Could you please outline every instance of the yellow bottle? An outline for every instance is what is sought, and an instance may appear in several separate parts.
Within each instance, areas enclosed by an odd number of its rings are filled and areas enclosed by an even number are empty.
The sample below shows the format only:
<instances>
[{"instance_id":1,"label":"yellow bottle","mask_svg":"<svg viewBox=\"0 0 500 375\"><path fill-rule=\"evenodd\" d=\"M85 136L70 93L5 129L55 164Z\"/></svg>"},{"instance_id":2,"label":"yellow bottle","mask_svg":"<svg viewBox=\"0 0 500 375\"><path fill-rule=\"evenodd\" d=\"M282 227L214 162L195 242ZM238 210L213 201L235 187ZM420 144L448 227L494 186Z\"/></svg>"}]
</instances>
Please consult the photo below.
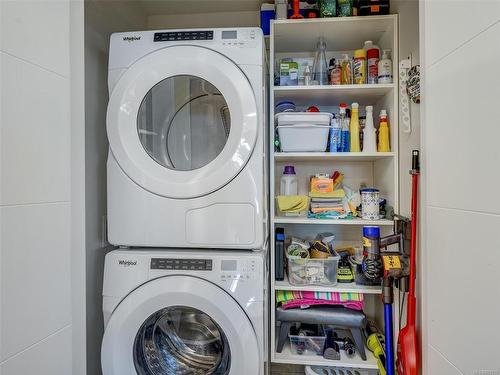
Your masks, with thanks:
<instances>
[{"instance_id":1,"label":"yellow bottle","mask_svg":"<svg viewBox=\"0 0 500 375\"><path fill-rule=\"evenodd\" d=\"M378 146L378 152L390 152L390 140L389 129L386 110L381 110L380 117L379 137Z\"/></svg>"},{"instance_id":2,"label":"yellow bottle","mask_svg":"<svg viewBox=\"0 0 500 375\"><path fill-rule=\"evenodd\" d=\"M359 113L359 103L352 103L351 109L350 130L350 152L361 152L360 143L360 136Z\"/></svg>"},{"instance_id":3,"label":"yellow bottle","mask_svg":"<svg viewBox=\"0 0 500 375\"><path fill-rule=\"evenodd\" d=\"M366 84L367 64L367 53L365 49L354 50L353 76L355 84Z\"/></svg>"}]
</instances>

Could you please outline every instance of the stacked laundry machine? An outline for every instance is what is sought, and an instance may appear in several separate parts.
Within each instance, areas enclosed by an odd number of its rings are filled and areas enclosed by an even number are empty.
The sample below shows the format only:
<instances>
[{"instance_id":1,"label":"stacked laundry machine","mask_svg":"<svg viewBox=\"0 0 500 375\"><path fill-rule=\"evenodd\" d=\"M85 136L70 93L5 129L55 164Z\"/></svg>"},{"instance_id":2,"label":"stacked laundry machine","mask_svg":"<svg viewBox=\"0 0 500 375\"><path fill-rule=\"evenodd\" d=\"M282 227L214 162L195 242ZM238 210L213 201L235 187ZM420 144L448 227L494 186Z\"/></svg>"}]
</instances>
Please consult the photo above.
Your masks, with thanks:
<instances>
[{"instance_id":1,"label":"stacked laundry machine","mask_svg":"<svg viewBox=\"0 0 500 375\"><path fill-rule=\"evenodd\" d=\"M107 163L108 241L121 248L106 255L103 292L103 308L106 327L102 347L102 367L104 375L162 375L167 374L264 375L265 349L265 312L267 221L267 194L264 42L261 30L256 28L170 30L116 33L111 36L108 83L110 96L107 115L107 131L110 149Z\"/></svg>"}]
</instances>

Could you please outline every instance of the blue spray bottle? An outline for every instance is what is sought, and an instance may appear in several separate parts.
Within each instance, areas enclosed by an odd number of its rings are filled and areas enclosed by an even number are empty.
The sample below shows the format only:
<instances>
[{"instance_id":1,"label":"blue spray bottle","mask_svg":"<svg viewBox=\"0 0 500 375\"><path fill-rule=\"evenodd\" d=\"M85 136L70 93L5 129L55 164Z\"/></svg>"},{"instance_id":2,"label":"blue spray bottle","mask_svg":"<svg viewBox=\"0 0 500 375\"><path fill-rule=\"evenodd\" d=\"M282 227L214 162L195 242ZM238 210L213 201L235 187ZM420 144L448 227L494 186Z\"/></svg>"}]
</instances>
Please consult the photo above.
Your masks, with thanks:
<instances>
[{"instance_id":1,"label":"blue spray bottle","mask_svg":"<svg viewBox=\"0 0 500 375\"><path fill-rule=\"evenodd\" d=\"M343 152L349 152L350 150L350 136L349 121L346 113L347 105L342 103L339 107L340 109L339 115L340 119L341 129L341 147L340 151Z\"/></svg>"}]
</instances>

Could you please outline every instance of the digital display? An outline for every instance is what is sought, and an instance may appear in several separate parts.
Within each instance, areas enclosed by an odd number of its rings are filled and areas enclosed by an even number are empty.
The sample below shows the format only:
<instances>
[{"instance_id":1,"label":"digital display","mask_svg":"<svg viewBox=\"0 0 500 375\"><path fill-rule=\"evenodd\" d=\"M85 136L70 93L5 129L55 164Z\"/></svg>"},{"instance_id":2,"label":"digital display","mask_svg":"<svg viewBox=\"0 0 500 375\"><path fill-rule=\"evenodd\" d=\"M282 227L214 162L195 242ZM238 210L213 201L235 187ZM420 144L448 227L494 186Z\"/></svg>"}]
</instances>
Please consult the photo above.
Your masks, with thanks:
<instances>
[{"instance_id":1,"label":"digital display","mask_svg":"<svg viewBox=\"0 0 500 375\"><path fill-rule=\"evenodd\" d=\"M231 31L222 31L222 39L237 39L237 31L235 30Z\"/></svg>"},{"instance_id":2,"label":"digital display","mask_svg":"<svg viewBox=\"0 0 500 375\"><path fill-rule=\"evenodd\" d=\"M221 270L224 271L237 271L237 260L222 260L221 265Z\"/></svg>"}]
</instances>

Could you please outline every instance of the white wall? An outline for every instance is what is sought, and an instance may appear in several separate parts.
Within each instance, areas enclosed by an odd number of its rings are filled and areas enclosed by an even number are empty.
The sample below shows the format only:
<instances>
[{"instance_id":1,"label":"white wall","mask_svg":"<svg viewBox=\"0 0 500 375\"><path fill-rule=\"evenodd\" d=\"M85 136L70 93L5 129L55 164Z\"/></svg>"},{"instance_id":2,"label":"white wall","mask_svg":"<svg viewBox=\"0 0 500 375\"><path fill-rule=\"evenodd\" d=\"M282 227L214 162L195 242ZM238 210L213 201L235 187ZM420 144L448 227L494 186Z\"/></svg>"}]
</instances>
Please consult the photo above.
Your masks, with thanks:
<instances>
[{"instance_id":1,"label":"white wall","mask_svg":"<svg viewBox=\"0 0 500 375\"><path fill-rule=\"evenodd\" d=\"M69 23L70 11L69 0L52 1L0 1L0 102L1 108L0 137L0 374L11 375L35 373L39 375L66 375L72 373L72 346L71 247L70 228L71 218L70 145L71 141L70 102L70 28Z\"/></svg>"},{"instance_id":2,"label":"white wall","mask_svg":"<svg viewBox=\"0 0 500 375\"><path fill-rule=\"evenodd\" d=\"M104 326L102 314L102 284L105 253L112 249L106 242L104 220L106 213L106 164L108 149L106 130L106 112L108 100L107 75L109 36L112 32L146 29L146 16L143 9L139 3L131 1L85 1L85 168L85 199L86 283L87 365L87 374L97 375L101 373L100 364L100 350Z\"/></svg>"},{"instance_id":3,"label":"white wall","mask_svg":"<svg viewBox=\"0 0 500 375\"><path fill-rule=\"evenodd\" d=\"M243 27L256 26L260 26L260 13L256 11L242 11L238 12L203 13L181 14L173 14L153 15L148 18L148 29L158 29L191 28L216 27L231 27L238 26Z\"/></svg>"},{"instance_id":4,"label":"white wall","mask_svg":"<svg viewBox=\"0 0 500 375\"><path fill-rule=\"evenodd\" d=\"M500 76L498 72L500 57L500 2L495 0L454 1L430 0L421 2L422 58L424 71L422 144L423 148L423 247L425 256L424 295L424 374L456 375L467 374L500 374L497 321L500 314L500 291L497 266L499 253L498 236L500 225L500 201L498 197L500 155L498 145L500 130L498 123L498 100L500 96Z\"/></svg>"}]
</instances>

